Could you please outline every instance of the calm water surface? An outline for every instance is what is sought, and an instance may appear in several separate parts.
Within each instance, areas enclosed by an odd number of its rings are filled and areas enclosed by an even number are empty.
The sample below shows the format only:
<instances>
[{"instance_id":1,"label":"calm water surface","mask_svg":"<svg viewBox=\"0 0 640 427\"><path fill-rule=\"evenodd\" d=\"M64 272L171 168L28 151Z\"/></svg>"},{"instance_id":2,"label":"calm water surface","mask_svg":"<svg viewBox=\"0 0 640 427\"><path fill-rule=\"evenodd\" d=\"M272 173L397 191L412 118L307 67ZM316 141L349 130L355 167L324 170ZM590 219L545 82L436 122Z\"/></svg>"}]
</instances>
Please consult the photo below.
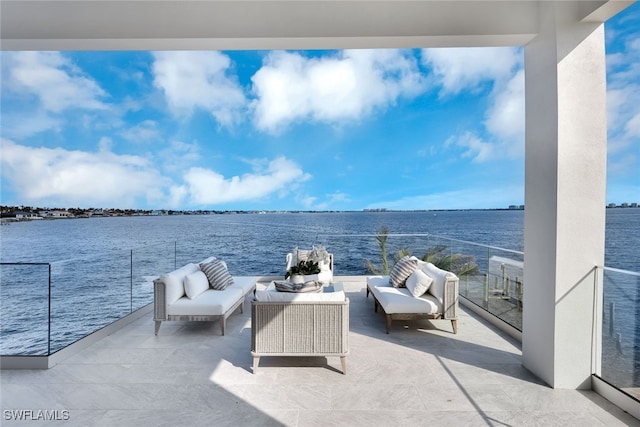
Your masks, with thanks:
<instances>
[{"instance_id":1,"label":"calm water surface","mask_svg":"<svg viewBox=\"0 0 640 427\"><path fill-rule=\"evenodd\" d=\"M389 229L388 249L390 254L407 246L415 255L421 255L431 246L449 243L433 236L443 236L518 251L523 251L524 211L445 211L441 212L380 212L273 214L247 214L140 217L113 217L14 223L0 227L1 262L51 262L51 307L48 303L49 266L3 266L0 277L0 354L45 354L63 346L151 301L153 277L189 262L196 262L212 255L225 260L233 275L284 275L286 253L295 247L309 247L314 244L323 244L335 255L335 275L365 275L364 259L379 262L379 250L374 237L383 225ZM640 209L607 209L606 250L606 266L640 272L639 242ZM612 294L636 307L637 287L633 283L626 288L616 284ZM626 336L633 335L638 322L624 322ZM49 306L51 310L51 341L48 340Z\"/></svg>"}]
</instances>

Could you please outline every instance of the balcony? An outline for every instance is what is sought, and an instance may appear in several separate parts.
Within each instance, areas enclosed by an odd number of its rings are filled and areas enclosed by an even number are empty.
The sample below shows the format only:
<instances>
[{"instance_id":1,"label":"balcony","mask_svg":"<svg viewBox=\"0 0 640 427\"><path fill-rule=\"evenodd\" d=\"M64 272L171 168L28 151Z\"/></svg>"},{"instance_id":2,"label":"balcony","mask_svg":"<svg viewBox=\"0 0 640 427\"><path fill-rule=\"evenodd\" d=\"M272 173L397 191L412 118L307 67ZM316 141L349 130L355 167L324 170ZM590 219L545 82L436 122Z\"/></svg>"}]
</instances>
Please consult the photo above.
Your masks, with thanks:
<instances>
[{"instance_id":1,"label":"balcony","mask_svg":"<svg viewBox=\"0 0 640 427\"><path fill-rule=\"evenodd\" d=\"M440 424L469 425L632 425L638 421L592 391L554 390L543 384L521 366L521 350L517 341L502 333L463 307L457 336L451 333L448 320L394 322L390 335L384 333L384 316L374 313L372 300L365 297L365 283L362 277L341 277L351 302L350 354L347 358L348 375L341 375L339 358L262 358L260 371L253 375L250 348L250 310L232 315L227 322L227 335L220 337L218 324L167 322L154 337L152 315L148 313L112 334L99 340L48 370L2 370L2 410L68 410L69 420L78 425L283 425L292 426L339 425L423 425L426 420Z\"/></svg>"},{"instance_id":2,"label":"balcony","mask_svg":"<svg viewBox=\"0 0 640 427\"><path fill-rule=\"evenodd\" d=\"M519 326L522 310L519 252L434 236L415 235L389 239L391 248L417 244L445 247L449 253L473 254L479 268L474 275L461 279L462 311L457 335L452 334L450 322L439 320L394 321L391 333L386 335L384 315L374 312L373 299L365 296L365 276L337 276L334 280L343 282L350 301L350 354L347 358L348 375L341 375L339 358L310 358L264 357L259 371L253 375L250 348L250 298L245 299L245 314L235 313L227 320L227 334L221 337L218 323L165 322L158 336L153 336L150 277L197 256L177 244L147 247L115 254L42 265L2 265L3 315L30 316L37 321L25 325L36 345L29 350L31 362L49 357L49 369L1 370L2 408L5 421L37 415L38 409L52 416L66 416L79 425L132 425L136 424L245 425L420 425L426 420L456 424L632 425L639 421L594 391L552 389L523 367ZM623 390L632 404L638 388L634 335L637 322L624 315L638 305L634 296L639 274L598 267L593 276L603 282L602 338L594 350L601 379ZM7 281L9 277L39 279L42 283L36 305L8 300ZM119 289L122 297L113 301L93 274L101 275L110 271L109 290ZM365 247L372 244L372 236L351 236L348 247ZM87 304L68 307L70 295L80 291ZM3 365L11 356L26 352L2 345ZM72 280L73 271L84 271L82 280ZM345 263L356 262L340 253ZM264 284L269 276L255 277Z\"/></svg>"}]
</instances>

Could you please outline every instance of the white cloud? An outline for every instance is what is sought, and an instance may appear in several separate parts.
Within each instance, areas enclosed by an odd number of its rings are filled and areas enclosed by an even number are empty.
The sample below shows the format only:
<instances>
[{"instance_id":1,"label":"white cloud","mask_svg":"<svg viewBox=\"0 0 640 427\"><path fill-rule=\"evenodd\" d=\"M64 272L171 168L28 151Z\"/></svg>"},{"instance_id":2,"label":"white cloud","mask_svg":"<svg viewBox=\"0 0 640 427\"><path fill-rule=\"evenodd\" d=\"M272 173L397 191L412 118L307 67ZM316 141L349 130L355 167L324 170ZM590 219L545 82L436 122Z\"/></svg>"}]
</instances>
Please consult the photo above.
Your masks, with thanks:
<instances>
[{"instance_id":1,"label":"white cloud","mask_svg":"<svg viewBox=\"0 0 640 427\"><path fill-rule=\"evenodd\" d=\"M227 178L215 171L198 167L194 167L188 170L183 177L185 185L172 189L172 194L188 197L190 203L197 205L207 205L249 200L260 198L287 188L292 183L306 180L311 177L302 171L295 163L283 157L279 157L269 162L266 170L255 171L244 175Z\"/></svg>"},{"instance_id":2,"label":"white cloud","mask_svg":"<svg viewBox=\"0 0 640 427\"><path fill-rule=\"evenodd\" d=\"M154 159L133 155L120 155L112 152L112 142L110 138L104 137L99 140L97 153L55 148L31 147L19 144L7 139L1 139L0 166L3 180L13 192L17 201L36 205L67 206L138 207L142 206L184 208L186 204L198 206L259 199L271 194L282 195L296 188L300 183L310 179L310 175L303 172L297 164L283 157L268 161L251 162L255 167L252 173L228 178L213 170L199 167L192 167L182 174L182 185L162 174L156 168ZM171 149L177 156L196 160L199 156L197 146L173 141Z\"/></svg>"},{"instance_id":3,"label":"white cloud","mask_svg":"<svg viewBox=\"0 0 640 427\"><path fill-rule=\"evenodd\" d=\"M485 115L483 132L468 130L450 137L447 142L448 146L458 146L464 148L463 157L472 157L474 162L484 162L500 157L514 158L522 156L524 152L525 124L524 74L521 50L513 48L444 48L442 49L423 49L422 54L423 63L432 69L434 83L440 87L440 98L459 94L466 91L474 93L485 87L491 88L488 98L489 104Z\"/></svg>"},{"instance_id":4,"label":"white cloud","mask_svg":"<svg viewBox=\"0 0 640 427\"><path fill-rule=\"evenodd\" d=\"M38 204L50 203L54 205L135 206L140 198L148 202L156 201L162 197L162 186L167 184L147 159L138 156L118 155L109 151L109 139L100 140L101 151L95 152L71 151L60 148L37 148L20 145L6 139L2 139L1 159L2 175L11 185L20 199Z\"/></svg>"},{"instance_id":5,"label":"white cloud","mask_svg":"<svg viewBox=\"0 0 640 427\"><path fill-rule=\"evenodd\" d=\"M464 149L462 156L464 158L472 158L472 161L480 163L488 160L493 157L495 150L495 144L490 143L483 140L473 133L468 131L461 135L456 135L451 137L446 141L445 146L455 145Z\"/></svg>"},{"instance_id":6,"label":"white cloud","mask_svg":"<svg viewBox=\"0 0 640 427\"><path fill-rule=\"evenodd\" d=\"M640 95L640 37L632 33L623 43L624 47L622 51L607 56L608 74L607 108L608 120L608 182L611 183L619 179L630 179L635 185L636 198L640 191L637 184L640 156L640 107ZM612 189L608 189L608 197L615 201L615 197L619 197L617 201L633 200L619 196L612 197ZM610 184L609 188L618 188L622 185L619 182L616 186Z\"/></svg>"},{"instance_id":7,"label":"white cloud","mask_svg":"<svg viewBox=\"0 0 640 427\"><path fill-rule=\"evenodd\" d=\"M424 65L431 68L436 84L441 87L440 96L455 95L465 90L476 91L486 82L509 79L513 71L522 61L518 49L514 48L492 47L484 48L431 48L422 50L422 60Z\"/></svg>"},{"instance_id":8,"label":"white cloud","mask_svg":"<svg viewBox=\"0 0 640 427\"><path fill-rule=\"evenodd\" d=\"M335 205L339 204L343 204L351 201L350 197L347 194L340 191L333 192L335 193L326 194L320 202L319 198L314 196L306 196L299 198L300 204L301 202L306 209L313 210L339 209L341 208Z\"/></svg>"},{"instance_id":9,"label":"white cloud","mask_svg":"<svg viewBox=\"0 0 640 427\"><path fill-rule=\"evenodd\" d=\"M121 132L122 137L133 142L155 142L160 141L163 139L158 128L158 122L151 120L145 120L137 124L126 129Z\"/></svg>"},{"instance_id":10,"label":"white cloud","mask_svg":"<svg viewBox=\"0 0 640 427\"><path fill-rule=\"evenodd\" d=\"M625 124L625 135L631 138L640 138L640 110Z\"/></svg>"},{"instance_id":11,"label":"white cloud","mask_svg":"<svg viewBox=\"0 0 640 427\"><path fill-rule=\"evenodd\" d=\"M166 172L182 174L182 172L192 167L201 158L199 145L196 143L188 143L177 140L171 140L168 145L159 152L159 158L163 164L163 168Z\"/></svg>"},{"instance_id":12,"label":"white cloud","mask_svg":"<svg viewBox=\"0 0 640 427\"><path fill-rule=\"evenodd\" d=\"M493 135L501 140L516 141L524 141L525 127L525 104L524 91L525 87L524 76L524 70L521 69L505 82L503 81L496 81L493 92L491 96L491 106L488 111L485 122L486 129Z\"/></svg>"},{"instance_id":13,"label":"white cloud","mask_svg":"<svg viewBox=\"0 0 640 427\"><path fill-rule=\"evenodd\" d=\"M376 109L383 109L393 104L401 97L415 96L424 90L424 82L413 55L399 50L344 50L331 57L308 58L297 53L277 51L269 54L265 59L262 67L252 78L254 92L257 97L252 103L257 127L268 132L276 133L294 121L303 120L337 123L347 119L360 119Z\"/></svg>"},{"instance_id":14,"label":"white cloud","mask_svg":"<svg viewBox=\"0 0 640 427\"><path fill-rule=\"evenodd\" d=\"M230 126L239 121L246 104L246 100L242 90L236 80L228 75L231 62L228 56L216 51L211 52L177 51L175 52L154 52L153 72L154 76L154 85L163 91L167 102L170 108L174 113L182 115L190 115L194 109L199 108L210 111L219 124L223 126Z\"/></svg>"},{"instance_id":15,"label":"white cloud","mask_svg":"<svg viewBox=\"0 0 640 427\"><path fill-rule=\"evenodd\" d=\"M52 117L42 110L30 112L19 111L7 113L6 108L2 113L2 135L6 137L18 139L29 137L38 133L50 130L60 131L63 125L62 120Z\"/></svg>"},{"instance_id":16,"label":"white cloud","mask_svg":"<svg viewBox=\"0 0 640 427\"><path fill-rule=\"evenodd\" d=\"M81 70L68 59L58 52L16 52L5 56L8 62L10 85L12 90L33 95L38 98L44 110L56 113L72 108L91 109L103 109L108 108L100 99L107 95L94 80L83 74Z\"/></svg>"},{"instance_id":17,"label":"white cloud","mask_svg":"<svg viewBox=\"0 0 640 427\"><path fill-rule=\"evenodd\" d=\"M523 204L524 196L524 186L507 185L502 187L497 186L478 188L469 187L462 190L454 190L426 195L407 197L396 200L382 201L373 205L368 206L368 208L381 208L405 210L418 209L465 209L494 208L497 206L501 206L505 207L514 204L518 205Z\"/></svg>"}]
</instances>

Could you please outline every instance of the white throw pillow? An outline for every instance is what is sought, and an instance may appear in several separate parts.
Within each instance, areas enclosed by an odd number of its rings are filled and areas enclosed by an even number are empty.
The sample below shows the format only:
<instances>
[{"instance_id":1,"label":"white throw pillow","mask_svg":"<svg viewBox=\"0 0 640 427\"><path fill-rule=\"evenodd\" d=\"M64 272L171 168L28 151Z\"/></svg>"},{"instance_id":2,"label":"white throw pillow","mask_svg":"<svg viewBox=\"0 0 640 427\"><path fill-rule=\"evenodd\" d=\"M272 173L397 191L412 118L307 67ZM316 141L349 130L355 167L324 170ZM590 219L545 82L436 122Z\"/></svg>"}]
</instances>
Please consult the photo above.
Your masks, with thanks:
<instances>
[{"instance_id":1,"label":"white throw pillow","mask_svg":"<svg viewBox=\"0 0 640 427\"><path fill-rule=\"evenodd\" d=\"M204 292L209 288L209 282L207 276L201 271L197 271L187 275L184 280L184 286L186 295L189 299L193 299Z\"/></svg>"},{"instance_id":2,"label":"white throw pillow","mask_svg":"<svg viewBox=\"0 0 640 427\"><path fill-rule=\"evenodd\" d=\"M417 270L409 276L406 281L406 287L409 291L414 297L419 297L426 293L429 288L434 280L421 270Z\"/></svg>"}]
</instances>

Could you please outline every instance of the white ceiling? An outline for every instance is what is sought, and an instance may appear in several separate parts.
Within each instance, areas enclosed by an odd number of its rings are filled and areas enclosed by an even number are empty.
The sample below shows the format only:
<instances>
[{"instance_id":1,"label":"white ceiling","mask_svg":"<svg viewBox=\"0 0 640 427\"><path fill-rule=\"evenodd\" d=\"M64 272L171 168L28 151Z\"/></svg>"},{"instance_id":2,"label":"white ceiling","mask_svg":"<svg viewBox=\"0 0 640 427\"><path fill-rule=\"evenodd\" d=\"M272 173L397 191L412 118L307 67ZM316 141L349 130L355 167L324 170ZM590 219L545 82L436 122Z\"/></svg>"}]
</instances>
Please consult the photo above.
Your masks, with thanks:
<instances>
[{"instance_id":1,"label":"white ceiling","mask_svg":"<svg viewBox=\"0 0 640 427\"><path fill-rule=\"evenodd\" d=\"M227 0L141 0L135 1L107 0L0 0L0 29L2 50L97 50L284 49L477 46L500 45L524 45L538 33L538 1L525 0L497 1L475 0L378 0L333 1L329 0ZM561 7L569 7L578 20L603 21L633 2L624 0L580 1L563 0L556 3Z\"/></svg>"}]
</instances>

